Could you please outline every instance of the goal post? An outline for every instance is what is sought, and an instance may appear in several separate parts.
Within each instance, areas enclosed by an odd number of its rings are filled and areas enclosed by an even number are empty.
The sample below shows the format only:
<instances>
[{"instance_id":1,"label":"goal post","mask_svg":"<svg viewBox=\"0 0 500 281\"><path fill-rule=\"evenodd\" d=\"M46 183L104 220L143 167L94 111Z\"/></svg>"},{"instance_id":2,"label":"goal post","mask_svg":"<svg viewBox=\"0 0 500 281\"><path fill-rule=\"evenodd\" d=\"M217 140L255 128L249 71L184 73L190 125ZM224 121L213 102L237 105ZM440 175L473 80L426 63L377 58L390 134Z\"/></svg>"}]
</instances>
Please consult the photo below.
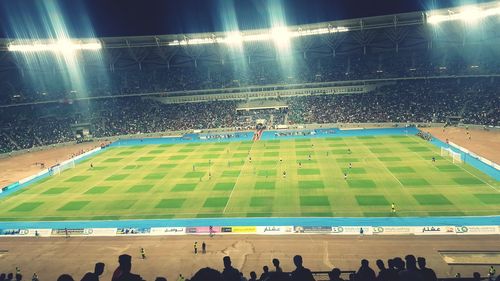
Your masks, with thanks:
<instances>
[{"instance_id":1,"label":"goal post","mask_svg":"<svg viewBox=\"0 0 500 281\"><path fill-rule=\"evenodd\" d=\"M75 167L75 161L72 159L63 162L51 168L52 172L52 175L58 175L65 170L70 169Z\"/></svg>"},{"instance_id":2,"label":"goal post","mask_svg":"<svg viewBox=\"0 0 500 281\"><path fill-rule=\"evenodd\" d=\"M444 157L451 157L454 164L455 163L463 163L462 155L460 153L456 152L454 152L451 148L447 148L441 147L441 153L440 155Z\"/></svg>"}]
</instances>

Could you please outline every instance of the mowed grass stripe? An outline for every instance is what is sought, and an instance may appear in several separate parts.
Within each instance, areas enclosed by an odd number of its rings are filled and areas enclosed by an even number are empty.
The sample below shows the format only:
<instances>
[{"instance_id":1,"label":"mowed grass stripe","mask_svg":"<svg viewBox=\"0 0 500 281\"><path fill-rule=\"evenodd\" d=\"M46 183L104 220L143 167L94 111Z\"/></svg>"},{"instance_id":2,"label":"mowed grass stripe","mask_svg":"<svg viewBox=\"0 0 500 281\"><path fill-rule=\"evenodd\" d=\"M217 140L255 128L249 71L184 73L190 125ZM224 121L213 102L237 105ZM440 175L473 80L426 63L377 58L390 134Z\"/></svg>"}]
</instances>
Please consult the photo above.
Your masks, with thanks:
<instances>
[{"instance_id":1,"label":"mowed grass stripe","mask_svg":"<svg viewBox=\"0 0 500 281\"><path fill-rule=\"evenodd\" d=\"M88 162L41 181L0 200L0 218L7 221L38 220L152 219L163 218L305 216L317 217L328 216L386 216L489 215L500 215L500 200L490 186L499 189L500 185L466 164L454 165L447 159L437 156L438 151L425 141L413 136L395 138L378 136L374 138L362 139L348 137L329 139L309 138L299 141L283 139L278 142L189 143L132 147L110 148L90 159L95 168L90 168ZM396 202L398 213L390 213L391 201ZM343 179L343 172L347 173L347 180ZM462 167L473 174L464 173ZM287 171L286 177L281 176L283 171ZM230 193L233 199L227 204ZM143 157L155 157L139 161ZM313 160L307 160L310 153Z\"/></svg>"}]
</instances>

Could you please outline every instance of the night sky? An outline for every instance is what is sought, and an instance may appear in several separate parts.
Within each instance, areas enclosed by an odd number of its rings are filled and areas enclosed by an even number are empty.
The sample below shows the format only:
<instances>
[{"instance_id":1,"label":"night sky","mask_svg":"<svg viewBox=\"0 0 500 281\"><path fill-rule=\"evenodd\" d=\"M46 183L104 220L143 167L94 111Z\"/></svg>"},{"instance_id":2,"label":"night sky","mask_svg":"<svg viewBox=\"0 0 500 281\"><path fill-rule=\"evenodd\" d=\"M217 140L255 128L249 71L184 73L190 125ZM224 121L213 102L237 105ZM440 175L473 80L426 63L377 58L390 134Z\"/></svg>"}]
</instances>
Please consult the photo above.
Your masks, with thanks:
<instances>
[{"instance_id":1,"label":"night sky","mask_svg":"<svg viewBox=\"0 0 500 281\"><path fill-rule=\"evenodd\" d=\"M85 37L130 36L221 31L234 30L235 22L240 30L270 27L270 17L275 16L269 9L269 5L281 6L287 24L292 25L353 18L417 11L491 1L452 0L289 0L143 0L32 0L1 0L0 5L0 37L12 37L48 37L43 27L47 21L44 15L44 2L55 1L60 12L54 14L61 15L70 37Z\"/></svg>"}]
</instances>

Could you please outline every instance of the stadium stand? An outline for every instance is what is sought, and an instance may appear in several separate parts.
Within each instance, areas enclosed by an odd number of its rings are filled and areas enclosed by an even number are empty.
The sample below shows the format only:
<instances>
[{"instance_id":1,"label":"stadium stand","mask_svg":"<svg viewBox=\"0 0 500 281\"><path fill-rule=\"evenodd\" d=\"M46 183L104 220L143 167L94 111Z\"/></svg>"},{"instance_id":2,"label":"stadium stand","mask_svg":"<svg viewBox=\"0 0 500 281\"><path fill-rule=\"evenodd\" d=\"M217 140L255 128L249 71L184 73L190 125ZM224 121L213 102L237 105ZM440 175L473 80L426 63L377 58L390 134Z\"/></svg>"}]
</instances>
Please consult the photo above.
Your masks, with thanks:
<instances>
[{"instance_id":1,"label":"stadium stand","mask_svg":"<svg viewBox=\"0 0 500 281\"><path fill-rule=\"evenodd\" d=\"M90 123L93 137L105 137L134 134L217 128L242 129L254 129L247 120L238 114L236 110L239 101L228 100L175 104L167 104L145 97L133 97L108 98L89 100L77 100L71 103L53 103L31 104L26 106L6 107L0 109L1 120L0 137L2 152L66 142L76 140L71 125L85 122ZM394 81L393 84L380 86L376 90L360 94L313 95L279 98L281 102L288 104L288 110L276 110L260 114L273 115L274 124L285 124L326 123L399 122L424 122L447 123L450 116L460 116L462 123L500 126L500 98L496 92L499 85L498 80L473 78L451 78L447 79L431 79ZM255 115L251 118L256 119L264 115Z\"/></svg>"}]
</instances>

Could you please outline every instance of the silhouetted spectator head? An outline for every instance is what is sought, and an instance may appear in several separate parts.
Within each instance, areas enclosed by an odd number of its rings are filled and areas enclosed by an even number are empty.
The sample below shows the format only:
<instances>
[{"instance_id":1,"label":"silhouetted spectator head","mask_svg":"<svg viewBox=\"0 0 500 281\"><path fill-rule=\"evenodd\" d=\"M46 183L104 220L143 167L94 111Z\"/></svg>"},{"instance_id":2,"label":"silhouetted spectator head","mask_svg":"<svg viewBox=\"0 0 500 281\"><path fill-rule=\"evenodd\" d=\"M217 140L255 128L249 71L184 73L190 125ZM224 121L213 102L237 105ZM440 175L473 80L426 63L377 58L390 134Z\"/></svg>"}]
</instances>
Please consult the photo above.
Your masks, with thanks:
<instances>
[{"instance_id":1,"label":"silhouetted spectator head","mask_svg":"<svg viewBox=\"0 0 500 281\"><path fill-rule=\"evenodd\" d=\"M361 262L361 267L368 267L369 265L369 261L365 259L362 259Z\"/></svg>"},{"instance_id":2,"label":"silhouetted spectator head","mask_svg":"<svg viewBox=\"0 0 500 281\"><path fill-rule=\"evenodd\" d=\"M422 269L426 267L426 259L423 257L418 257L417 260L418 265L420 269Z\"/></svg>"},{"instance_id":3,"label":"silhouetted spectator head","mask_svg":"<svg viewBox=\"0 0 500 281\"><path fill-rule=\"evenodd\" d=\"M168 280L164 277L156 277L155 281L166 281Z\"/></svg>"},{"instance_id":4,"label":"silhouetted spectator head","mask_svg":"<svg viewBox=\"0 0 500 281\"><path fill-rule=\"evenodd\" d=\"M272 261L272 262L275 267L279 267L280 261L278 259L274 258Z\"/></svg>"},{"instance_id":5,"label":"silhouetted spectator head","mask_svg":"<svg viewBox=\"0 0 500 281\"><path fill-rule=\"evenodd\" d=\"M197 272L195 274L190 280L191 281L204 281L208 280L219 281L223 281L222 276L220 272L214 269L206 267L201 269Z\"/></svg>"},{"instance_id":6,"label":"silhouetted spectator head","mask_svg":"<svg viewBox=\"0 0 500 281\"><path fill-rule=\"evenodd\" d=\"M231 268L231 264L232 264L230 257L231 256L225 256L223 259L223 263L225 268Z\"/></svg>"},{"instance_id":7,"label":"silhouetted spectator head","mask_svg":"<svg viewBox=\"0 0 500 281\"><path fill-rule=\"evenodd\" d=\"M1 274L0 275L0 281L4 281L6 277L7 276L3 273Z\"/></svg>"},{"instance_id":8,"label":"silhouetted spectator head","mask_svg":"<svg viewBox=\"0 0 500 281\"><path fill-rule=\"evenodd\" d=\"M476 280L481 280L481 276L479 272L474 272L473 275L473 279Z\"/></svg>"},{"instance_id":9,"label":"silhouetted spectator head","mask_svg":"<svg viewBox=\"0 0 500 281\"><path fill-rule=\"evenodd\" d=\"M7 279L10 280L12 280L14 277L13 273L8 273L7 275Z\"/></svg>"},{"instance_id":10,"label":"silhouetted spectator head","mask_svg":"<svg viewBox=\"0 0 500 281\"><path fill-rule=\"evenodd\" d=\"M59 276L57 280L58 281L74 281L74 279L68 274L63 274Z\"/></svg>"},{"instance_id":11,"label":"silhouetted spectator head","mask_svg":"<svg viewBox=\"0 0 500 281\"><path fill-rule=\"evenodd\" d=\"M124 254L119 256L119 260L120 270L121 268L122 272L129 273L131 270L131 259L132 259L130 255Z\"/></svg>"},{"instance_id":12,"label":"silhouetted spectator head","mask_svg":"<svg viewBox=\"0 0 500 281\"><path fill-rule=\"evenodd\" d=\"M341 272L341 270L337 268L333 268L335 269L332 269L332 271L328 273L330 279L333 280L340 278Z\"/></svg>"},{"instance_id":13,"label":"silhouetted spectator head","mask_svg":"<svg viewBox=\"0 0 500 281\"><path fill-rule=\"evenodd\" d=\"M392 259L388 259L388 268L390 269L394 269L395 265L394 260Z\"/></svg>"},{"instance_id":14,"label":"silhouetted spectator head","mask_svg":"<svg viewBox=\"0 0 500 281\"><path fill-rule=\"evenodd\" d=\"M297 256L294 256L293 260L296 267L302 267L303 261L301 256L299 255L295 255Z\"/></svg>"},{"instance_id":15,"label":"silhouetted spectator head","mask_svg":"<svg viewBox=\"0 0 500 281\"><path fill-rule=\"evenodd\" d=\"M251 279L257 279L257 275L256 272L252 271L251 273L250 271L250 275Z\"/></svg>"},{"instance_id":16,"label":"silhouetted spectator head","mask_svg":"<svg viewBox=\"0 0 500 281\"><path fill-rule=\"evenodd\" d=\"M403 260L399 257L397 257L393 259L394 265L397 270L403 270L405 268L405 264Z\"/></svg>"},{"instance_id":17,"label":"silhouetted spectator head","mask_svg":"<svg viewBox=\"0 0 500 281\"><path fill-rule=\"evenodd\" d=\"M406 263L406 267L409 269L416 269L416 260L415 256L411 255L406 255L408 256L405 256Z\"/></svg>"},{"instance_id":18,"label":"silhouetted spectator head","mask_svg":"<svg viewBox=\"0 0 500 281\"><path fill-rule=\"evenodd\" d=\"M97 281L98 279L98 278L94 273L88 272L82 277L81 281Z\"/></svg>"},{"instance_id":19,"label":"silhouetted spectator head","mask_svg":"<svg viewBox=\"0 0 500 281\"><path fill-rule=\"evenodd\" d=\"M101 262L99 262L95 264L94 273L98 276L102 275L103 271L104 273L105 264Z\"/></svg>"},{"instance_id":20,"label":"silhouetted spectator head","mask_svg":"<svg viewBox=\"0 0 500 281\"><path fill-rule=\"evenodd\" d=\"M378 259L376 262L377 267L381 270L384 270L385 268L384 262L382 260Z\"/></svg>"}]
</instances>

